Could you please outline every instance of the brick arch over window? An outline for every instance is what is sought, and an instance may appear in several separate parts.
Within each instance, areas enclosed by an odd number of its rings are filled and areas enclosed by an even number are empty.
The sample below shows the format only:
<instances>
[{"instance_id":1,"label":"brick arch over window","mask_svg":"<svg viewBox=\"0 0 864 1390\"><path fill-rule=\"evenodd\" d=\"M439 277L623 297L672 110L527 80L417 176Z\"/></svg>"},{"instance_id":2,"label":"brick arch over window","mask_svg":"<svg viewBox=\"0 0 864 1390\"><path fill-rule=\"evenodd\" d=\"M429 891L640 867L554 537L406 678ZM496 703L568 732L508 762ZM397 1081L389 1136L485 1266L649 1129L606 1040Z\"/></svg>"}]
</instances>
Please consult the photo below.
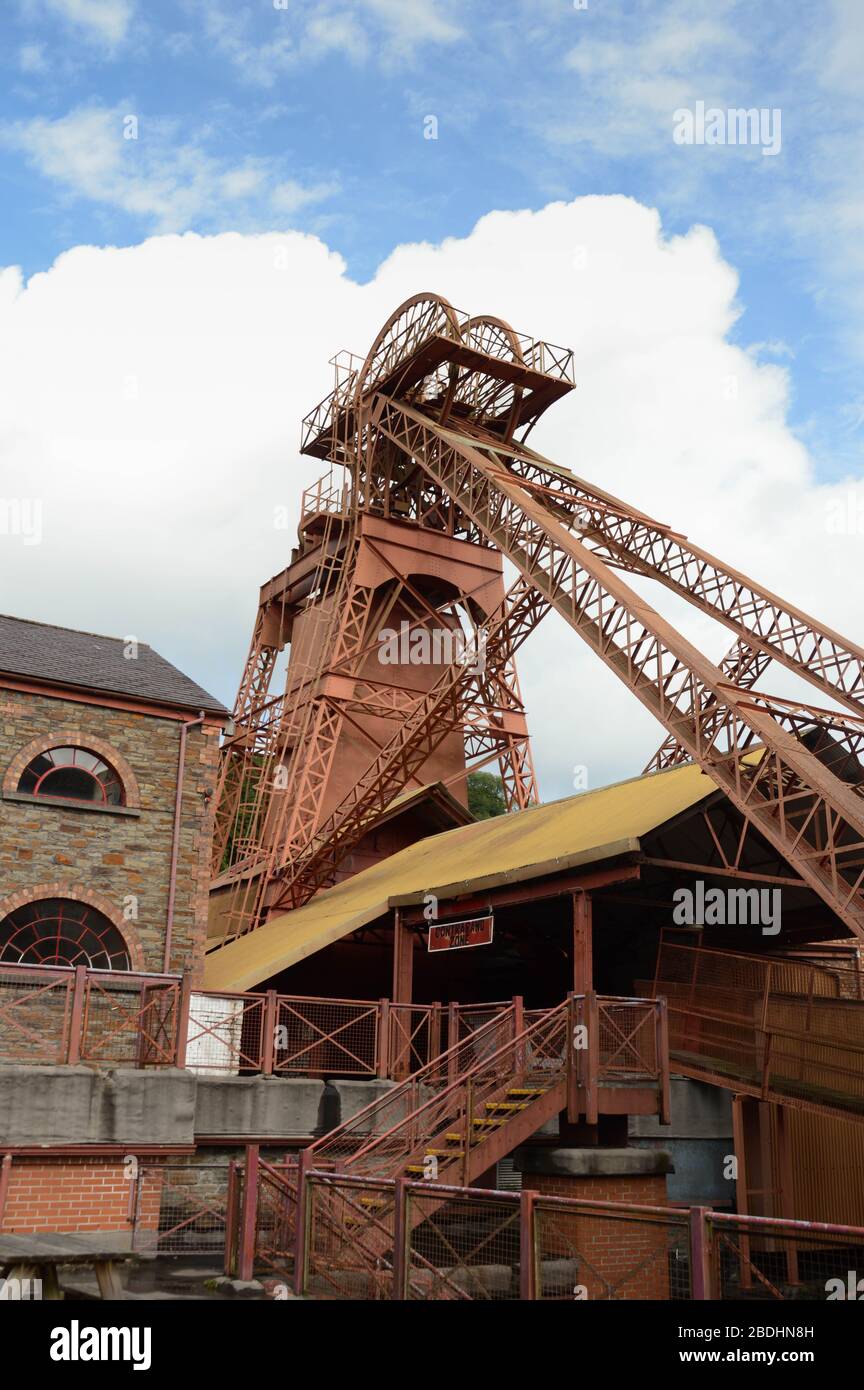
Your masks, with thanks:
<instances>
[{"instance_id":1,"label":"brick arch over window","mask_svg":"<svg viewBox=\"0 0 864 1390\"><path fill-rule=\"evenodd\" d=\"M123 785L125 806L131 809L141 810L140 792L136 776L130 764L111 744L85 731L67 727L55 729L50 735L40 736L18 752L8 767L3 778L2 790L4 795L16 792L22 775L34 758L50 749L58 747L79 747L90 751L99 756L115 770Z\"/></svg>"},{"instance_id":2,"label":"brick arch over window","mask_svg":"<svg viewBox=\"0 0 864 1390\"><path fill-rule=\"evenodd\" d=\"M124 940L129 954L131 971L142 972L146 969L143 947L134 924L125 919L112 900L80 883L53 880L26 888L0 899L0 922L17 909L39 900L61 898L70 899L92 907L109 920Z\"/></svg>"}]
</instances>

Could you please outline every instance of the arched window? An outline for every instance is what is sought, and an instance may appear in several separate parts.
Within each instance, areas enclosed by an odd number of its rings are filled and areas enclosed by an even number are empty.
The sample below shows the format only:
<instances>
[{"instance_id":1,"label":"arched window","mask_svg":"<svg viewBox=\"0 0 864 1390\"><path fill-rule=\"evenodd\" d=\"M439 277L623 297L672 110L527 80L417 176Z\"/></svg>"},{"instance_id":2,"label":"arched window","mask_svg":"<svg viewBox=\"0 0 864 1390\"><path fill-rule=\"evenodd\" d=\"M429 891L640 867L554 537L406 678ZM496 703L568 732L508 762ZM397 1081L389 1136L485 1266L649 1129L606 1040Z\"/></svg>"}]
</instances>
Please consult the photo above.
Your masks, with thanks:
<instances>
[{"instance_id":1,"label":"arched window","mask_svg":"<svg viewBox=\"0 0 864 1390\"><path fill-rule=\"evenodd\" d=\"M120 806L124 804L123 785L116 771L100 757L84 748L63 746L47 750L34 757L23 772L18 784L18 791L32 795L50 797L91 804Z\"/></svg>"},{"instance_id":2,"label":"arched window","mask_svg":"<svg viewBox=\"0 0 864 1390\"><path fill-rule=\"evenodd\" d=\"M109 919L87 904L70 899L52 898L29 903L12 911L0 923L0 962L17 964L85 966L96 969L130 970L131 966L128 950L120 933Z\"/></svg>"}]
</instances>

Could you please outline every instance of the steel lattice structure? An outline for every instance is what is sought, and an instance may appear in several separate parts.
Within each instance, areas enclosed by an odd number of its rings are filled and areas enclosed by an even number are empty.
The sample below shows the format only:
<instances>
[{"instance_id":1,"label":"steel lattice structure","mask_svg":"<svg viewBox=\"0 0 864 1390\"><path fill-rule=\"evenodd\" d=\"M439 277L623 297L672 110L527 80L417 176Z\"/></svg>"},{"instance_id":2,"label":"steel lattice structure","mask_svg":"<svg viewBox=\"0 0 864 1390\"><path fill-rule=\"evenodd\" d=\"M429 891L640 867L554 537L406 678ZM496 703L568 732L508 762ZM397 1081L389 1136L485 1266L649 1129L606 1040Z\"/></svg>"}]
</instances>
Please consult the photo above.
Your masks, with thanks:
<instances>
[{"instance_id":1,"label":"steel lattice structure","mask_svg":"<svg viewBox=\"0 0 864 1390\"><path fill-rule=\"evenodd\" d=\"M302 450L344 469L344 481L324 480L304 502L304 517L313 516L319 533L307 591L319 598L320 640L281 698L267 697L274 656L284 643L285 590L264 594L235 713L237 730L225 748L217 814L217 883L244 884L236 929L246 930L274 911L297 905L331 881L341 860L412 780L441 741L461 729L472 757L498 757L511 808L529 804L536 795L513 653L552 607L658 719L668 735L649 768L692 759L718 783L750 827L762 834L856 936L864 936L864 650L650 517L539 455L525 440L542 412L574 386L572 353L517 333L499 318L461 316L441 297L420 294L402 305L382 328L365 361L337 359L337 387L304 421ZM457 663L425 691L388 691L369 679L361 664L377 622L375 588L363 579L371 554L393 570L403 599L407 582L375 533L374 518L394 519L423 533L424 544L458 542L503 556L518 574L514 584L485 607L464 587L455 600L486 633L486 665L481 676ZM339 731L357 710L381 709L389 703L394 729L338 806L321 811ZM627 576L653 579L730 628L734 644L719 666L710 661L629 586ZM757 693L754 685L775 660L807 681L839 709ZM443 613L407 584L417 626L440 620ZM270 792L273 761L291 743L284 796Z\"/></svg>"}]
</instances>

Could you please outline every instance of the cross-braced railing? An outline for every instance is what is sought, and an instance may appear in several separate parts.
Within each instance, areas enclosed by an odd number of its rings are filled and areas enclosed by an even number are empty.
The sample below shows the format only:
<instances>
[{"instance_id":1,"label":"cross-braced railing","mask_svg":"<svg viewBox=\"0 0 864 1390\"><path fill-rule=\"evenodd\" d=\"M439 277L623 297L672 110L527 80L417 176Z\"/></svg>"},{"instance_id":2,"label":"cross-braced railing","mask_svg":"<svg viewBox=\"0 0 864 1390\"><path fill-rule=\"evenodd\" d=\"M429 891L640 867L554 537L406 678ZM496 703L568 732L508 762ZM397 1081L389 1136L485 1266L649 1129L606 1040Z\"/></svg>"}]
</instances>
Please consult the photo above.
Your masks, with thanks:
<instances>
[{"instance_id":1,"label":"cross-braced railing","mask_svg":"<svg viewBox=\"0 0 864 1390\"><path fill-rule=\"evenodd\" d=\"M657 1087L660 1113L668 1111L668 1068L662 1024L665 1009L661 1001L600 998L594 994L570 997L555 1008L533 1015L527 1023L519 1000L415 1074L307 1149L307 1162L374 1176L392 1176L414 1165L467 1182L472 1173L490 1165L505 1128L512 1147L558 1109L581 1110L592 1123L600 1105L600 1089L625 1079Z\"/></svg>"},{"instance_id":2,"label":"cross-braced railing","mask_svg":"<svg viewBox=\"0 0 864 1390\"><path fill-rule=\"evenodd\" d=\"M512 1005L496 1002L470 1005L306 997L267 991L242 993L193 990L188 976L135 974L66 967L18 966L0 962L0 1060L5 1062L185 1067L200 1074L233 1075L368 1077L401 1080L427 1065L449 1045L470 1035Z\"/></svg>"},{"instance_id":3,"label":"cross-braced railing","mask_svg":"<svg viewBox=\"0 0 864 1390\"><path fill-rule=\"evenodd\" d=\"M742 1216L699 1207L691 1209L544 1195L524 1188L521 1193L392 1179L361 1178L312 1170L306 1176L305 1235L294 1286L302 1293L329 1298L446 1301L558 1301L575 1302L758 1299L789 1301L855 1298L864 1240L864 1228L789 1219ZM369 1257L376 1246L381 1252L374 1263Z\"/></svg>"}]
</instances>

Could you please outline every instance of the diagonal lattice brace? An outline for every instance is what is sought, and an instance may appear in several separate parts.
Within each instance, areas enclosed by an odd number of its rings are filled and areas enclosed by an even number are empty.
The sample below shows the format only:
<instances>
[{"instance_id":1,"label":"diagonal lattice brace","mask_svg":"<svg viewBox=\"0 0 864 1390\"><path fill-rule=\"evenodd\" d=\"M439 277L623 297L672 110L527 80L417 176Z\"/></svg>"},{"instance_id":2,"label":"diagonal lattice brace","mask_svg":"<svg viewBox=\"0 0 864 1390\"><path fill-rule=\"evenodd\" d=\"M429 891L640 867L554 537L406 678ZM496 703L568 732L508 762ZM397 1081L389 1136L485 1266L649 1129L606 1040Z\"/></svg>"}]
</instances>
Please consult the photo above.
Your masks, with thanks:
<instances>
[{"instance_id":1,"label":"diagonal lattice brace","mask_svg":"<svg viewBox=\"0 0 864 1390\"><path fill-rule=\"evenodd\" d=\"M492 461L461 436L440 428L413 408L381 396L373 417L377 428L418 461L476 522L484 533L634 693L807 882L855 934L864 938L861 856L864 849L864 808L854 792L836 777L773 716L724 679L723 674L562 524L546 503L525 489L509 470Z\"/></svg>"}]
</instances>

